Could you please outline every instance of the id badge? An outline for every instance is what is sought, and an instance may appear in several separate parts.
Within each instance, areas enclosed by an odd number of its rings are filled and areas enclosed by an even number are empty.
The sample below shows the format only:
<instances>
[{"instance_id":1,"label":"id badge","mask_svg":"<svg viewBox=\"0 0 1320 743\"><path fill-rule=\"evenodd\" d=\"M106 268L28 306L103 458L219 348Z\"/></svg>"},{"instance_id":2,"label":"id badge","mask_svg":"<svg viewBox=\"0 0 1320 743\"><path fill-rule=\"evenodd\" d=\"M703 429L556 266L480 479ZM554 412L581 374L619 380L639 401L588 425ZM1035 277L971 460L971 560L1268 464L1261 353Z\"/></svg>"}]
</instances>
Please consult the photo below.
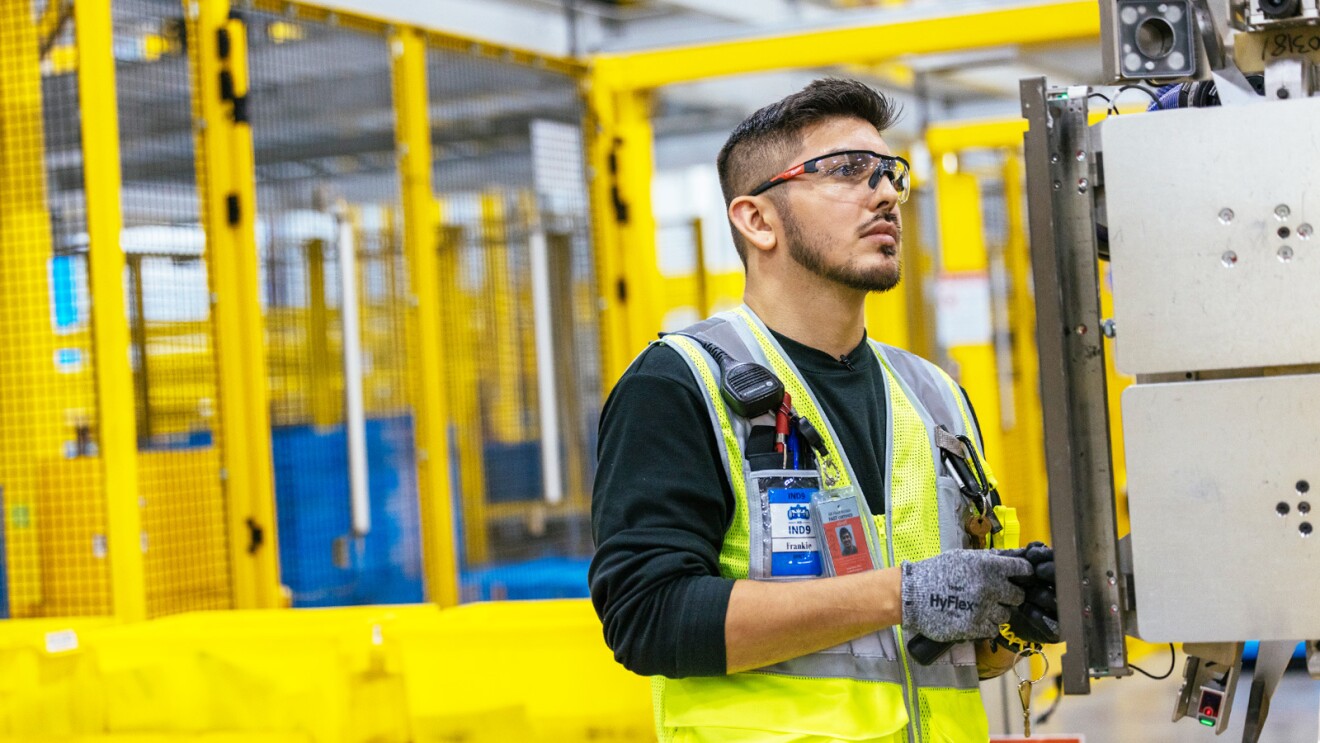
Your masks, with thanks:
<instances>
[{"instance_id":1,"label":"id badge","mask_svg":"<svg viewBox=\"0 0 1320 743\"><path fill-rule=\"evenodd\" d=\"M812 507L814 524L819 537L823 567L826 575L835 576L864 572L873 569L874 565L866 530L860 496L856 488L851 487L841 489L821 491L814 494Z\"/></svg>"},{"instance_id":2,"label":"id badge","mask_svg":"<svg viewBox=\"0 0 1320 743\"><path fill-rule=\"evenodd\" d=\"M771 537L771 575L775 577L804 576L820 576L822 571L816 528L811 515L814 488L770 487L767 492L770 511Z\"/></svg>"}]
</instances>

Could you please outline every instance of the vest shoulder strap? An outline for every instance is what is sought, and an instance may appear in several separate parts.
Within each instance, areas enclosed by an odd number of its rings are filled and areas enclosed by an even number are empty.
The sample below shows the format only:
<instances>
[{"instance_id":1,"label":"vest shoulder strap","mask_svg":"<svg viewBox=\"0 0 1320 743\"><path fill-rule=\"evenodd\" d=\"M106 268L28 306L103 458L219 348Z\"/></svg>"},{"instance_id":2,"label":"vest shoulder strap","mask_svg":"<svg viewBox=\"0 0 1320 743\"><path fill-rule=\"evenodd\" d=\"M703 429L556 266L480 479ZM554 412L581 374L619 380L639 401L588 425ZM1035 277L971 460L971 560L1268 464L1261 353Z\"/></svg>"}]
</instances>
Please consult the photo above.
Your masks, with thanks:
<instances>
[{"instance_id":1,"label":"vest shoulder strap","mask_svg":"<svg viewBox=\"0 0 1320 743\"><path fill-rule=\"evenodd\" d=\"M722 350L735 362L756 362L756 357L732 324L732 318L725 313L720 313L691 325L673 334L692 337L713 344Z\"/></svg>"}]
</instances>

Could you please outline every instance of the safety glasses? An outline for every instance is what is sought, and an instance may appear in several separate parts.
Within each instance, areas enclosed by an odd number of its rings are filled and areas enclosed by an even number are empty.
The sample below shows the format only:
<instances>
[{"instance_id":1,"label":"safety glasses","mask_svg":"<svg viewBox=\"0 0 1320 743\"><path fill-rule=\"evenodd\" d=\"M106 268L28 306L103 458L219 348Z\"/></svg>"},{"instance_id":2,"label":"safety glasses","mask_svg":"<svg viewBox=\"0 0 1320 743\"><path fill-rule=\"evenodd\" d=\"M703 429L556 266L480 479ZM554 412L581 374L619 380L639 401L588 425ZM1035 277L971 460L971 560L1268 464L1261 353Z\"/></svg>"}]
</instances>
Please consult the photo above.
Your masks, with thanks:
<instances>
[{"instance_id":1,"label":"safety glasses","mask_svg":"<svg viewBox=\"0 0 1320 743\"><path fill-rule=\"evenodd\" d=\"M786 170L757 186L747 195L756 196L775 186L804 174L814 173L829 181L860 190L864 183L868 191L874 191L882 177L887 176L898 194L898 204L906 203L910 194L910 165L901 157L884 155L864 150L851 150L833 153L814 158Z\"/></svg>"}]
</instances>

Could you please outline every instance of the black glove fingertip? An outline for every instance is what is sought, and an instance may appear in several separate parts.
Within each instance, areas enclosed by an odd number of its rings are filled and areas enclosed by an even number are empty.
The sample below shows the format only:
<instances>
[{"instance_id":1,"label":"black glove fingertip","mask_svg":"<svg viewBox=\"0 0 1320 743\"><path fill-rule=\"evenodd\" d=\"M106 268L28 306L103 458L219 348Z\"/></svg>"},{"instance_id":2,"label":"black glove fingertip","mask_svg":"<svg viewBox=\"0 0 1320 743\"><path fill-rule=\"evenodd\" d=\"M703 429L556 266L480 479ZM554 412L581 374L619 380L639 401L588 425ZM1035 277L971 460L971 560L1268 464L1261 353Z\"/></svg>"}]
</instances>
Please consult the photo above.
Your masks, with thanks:
<instances>
[{"instance_id":1,"label":"black glove fingertip","mask_svg":"<svg viewBox=\"0 0 1320 743\"><path fill-rule=\"evenodd\" d=\"M1035 567L1035 573L1036 577L1041 580L1052 585L1056 583L1055 563L1052 560Z\"/></svg>"}]
</instances>

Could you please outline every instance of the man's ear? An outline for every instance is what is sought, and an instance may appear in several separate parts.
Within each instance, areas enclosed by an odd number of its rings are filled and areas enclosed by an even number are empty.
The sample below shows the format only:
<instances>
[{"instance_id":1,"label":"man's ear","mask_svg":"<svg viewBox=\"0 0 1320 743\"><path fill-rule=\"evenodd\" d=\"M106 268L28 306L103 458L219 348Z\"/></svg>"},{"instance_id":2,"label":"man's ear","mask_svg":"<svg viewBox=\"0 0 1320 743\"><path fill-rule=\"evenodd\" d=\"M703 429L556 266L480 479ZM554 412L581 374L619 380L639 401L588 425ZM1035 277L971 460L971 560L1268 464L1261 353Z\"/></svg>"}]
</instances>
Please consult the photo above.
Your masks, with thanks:
<instances>
[{"instance_id":1,"label":"man's ear","mask_svg":"<svg viewBox=\"0 0 1320 743\"><path fill-rule=\"evenodd\" d=\"M739 196L731 202L728 209L728 216L731 222L753 248L764 251L772 249L777 246L780 227L779 218L773 204L766 198L758 196Z\"/></svg>"}]
</instances>

